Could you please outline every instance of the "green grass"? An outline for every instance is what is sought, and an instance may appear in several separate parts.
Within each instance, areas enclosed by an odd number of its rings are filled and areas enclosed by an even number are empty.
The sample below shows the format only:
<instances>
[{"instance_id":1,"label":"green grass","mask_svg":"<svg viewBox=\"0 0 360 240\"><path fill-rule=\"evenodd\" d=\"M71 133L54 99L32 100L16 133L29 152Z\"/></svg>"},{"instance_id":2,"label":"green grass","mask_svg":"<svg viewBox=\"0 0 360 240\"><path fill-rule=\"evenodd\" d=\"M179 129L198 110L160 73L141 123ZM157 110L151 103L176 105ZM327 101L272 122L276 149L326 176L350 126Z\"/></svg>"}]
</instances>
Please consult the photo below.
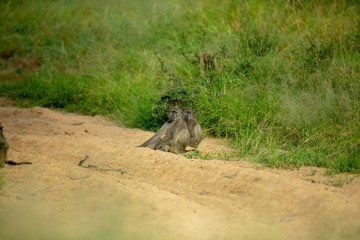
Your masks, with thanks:
<instances>
[{"instance_id":1,"label":"green grass","mask_svg":"<svg viewBox=\"0 0 360 240\"><path fill-rule=\"evenodd\" d=\"M36 105L59 108L91 115L101 114L122 122L125 126L156 130L165 120L166 109L172 104L193 107L203 128L208 136L226 137L234 144L236 155L275 167L312 166L325 167L340 172L359 171L360 164L360 4L355 1L215 1L174 1L170 0L130 1L32 1L1 1L0 6L0 57L1 61L0 80L0 95L14 97L24 107Z\"/></svg>"},{"instance_id":2,"label":"green grass","mask_svg":"<svg viewBox=\"0 0 360 240\"><path fill-rule=\"evenodd\" d=\"M356 176L351 177L347 176L343 178L339 177L338 179L334 180L329 180L326 184L330 186L340 187L344 187L344 186L349 184L354 180Z\"/></svg>"},{"instance_id":3,"label":"green grass","mask_svg":"<svg viewBox=\"0 0 360 240\"><path fill-rule=\"evenodd\" d=\"M211 160L216 159L227 160L227 161L232 159L232 155L231 154L226 152L215 154L211 153L207 153L201 152L197 149L192 149L190 150L184 154L184 156L190 159L194 159Z\"/></svg>"},{"instance_id":4,"label":"green grass","mask_svg":"<svg viewBox=\"0 0 360 240\"><path fill-rule=\"evenodd\" d=\"M210 160L215 159L217 158L209 153L203 153L196 149L189 151L184 154L186 158L192 159L197 158L195 159Z\"/></svg>"}]
</instances>

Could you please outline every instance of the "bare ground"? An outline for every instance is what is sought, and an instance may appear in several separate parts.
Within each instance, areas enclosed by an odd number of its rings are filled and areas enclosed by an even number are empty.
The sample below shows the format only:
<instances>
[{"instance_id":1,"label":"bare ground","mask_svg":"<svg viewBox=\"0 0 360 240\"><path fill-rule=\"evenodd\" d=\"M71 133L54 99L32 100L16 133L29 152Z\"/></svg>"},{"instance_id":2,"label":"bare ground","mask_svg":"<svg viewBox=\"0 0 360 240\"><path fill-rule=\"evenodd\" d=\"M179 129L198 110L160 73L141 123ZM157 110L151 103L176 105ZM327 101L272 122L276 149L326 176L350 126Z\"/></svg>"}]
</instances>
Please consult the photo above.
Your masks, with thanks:
<instances>
[{"instance_id":1,"label":"bare ground","mask_svg":"<svg viewBox=\"0 0 360 240\"><path fill-rule=\"evenodd\" d=\"M91 117L54 111L38 107L22 109L11 106L4 99L0 99L6 107L0 107L0 121L4 127L4 133L11 147L8 153L8 159L16 162L31 161L32 165L6 166L1 171L5 183L0 193L0 239L225 239L360 239L360 178L355 175L338 175L330 178L323 175L324 169L311 168L289 169L271 169L244 161L233 161L190 159L180 155L135 147L150 137L154 133L135 129L123 128L100 116ZM230 151L230 147L218 140L207 138L200 144L199 152L213 154ZM85 159L83 166L78 166L79 162ZM330 182L344 187L332 186Z\"/></svg>"}]
</instances>

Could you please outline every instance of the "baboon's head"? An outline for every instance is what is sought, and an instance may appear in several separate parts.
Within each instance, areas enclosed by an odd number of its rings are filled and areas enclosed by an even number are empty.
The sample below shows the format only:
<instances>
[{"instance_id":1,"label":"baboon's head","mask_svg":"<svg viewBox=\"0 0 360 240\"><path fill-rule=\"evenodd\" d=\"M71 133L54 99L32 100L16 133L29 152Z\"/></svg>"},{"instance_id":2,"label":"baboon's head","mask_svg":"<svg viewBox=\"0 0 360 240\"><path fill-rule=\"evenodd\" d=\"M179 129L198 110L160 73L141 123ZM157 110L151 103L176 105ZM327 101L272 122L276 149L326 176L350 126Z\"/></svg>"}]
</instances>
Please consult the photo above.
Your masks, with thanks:
<instances>
[{"instance_id":1,"label":"baboon's head","mask_svg":"<svg viewBox=\"0 0 360 240\"><path fill-rule=\"evenodd\" d=\"M187 108L183 108L184 116L185 120L187 121L195 117L195 111L190 108L191 107L185 107Z\"/></svg>"},{"instance_id":2,"label":"baboon's head","mask_svg":"<svg viewBox=\"0 0 360 240\"><path fill-rule=\"evenodd\" d=\"M168 117L168 121L170 121L171 122L182 118L182 114L183 114L181 109L177 107L170 107L167 115Z\"/></svg>"}]
</instances>

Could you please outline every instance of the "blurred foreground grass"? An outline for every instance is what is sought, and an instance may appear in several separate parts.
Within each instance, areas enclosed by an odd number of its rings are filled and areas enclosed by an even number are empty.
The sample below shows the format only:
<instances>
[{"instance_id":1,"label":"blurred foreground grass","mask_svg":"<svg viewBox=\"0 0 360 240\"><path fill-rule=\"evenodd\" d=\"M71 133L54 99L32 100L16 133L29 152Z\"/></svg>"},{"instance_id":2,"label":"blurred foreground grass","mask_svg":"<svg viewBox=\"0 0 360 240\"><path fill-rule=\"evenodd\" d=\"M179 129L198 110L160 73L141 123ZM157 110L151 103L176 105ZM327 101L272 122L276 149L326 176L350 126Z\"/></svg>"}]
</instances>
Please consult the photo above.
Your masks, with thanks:
<instances>
[{"instance_id":1,"label":"blurred foreground grass","mask_svg":"<svg viewBox=\"0 0 360 240\"><path fill-rule=\"evenodd\" d=\"M163 123L168 105L193 106L201 123L208 136L227 137L235 147L235 153L240 157L245 157L276 167L300 166L307 165L331 168L335 171L359 171L360 164L360 4L355 1L215 1L161 0L83 1L0 1L0 61L0 95L16 98L22 107L37 105L58 108L88 114L103 114L121 122L126 126L155 130Z\"/></svg>"}]
</instances>

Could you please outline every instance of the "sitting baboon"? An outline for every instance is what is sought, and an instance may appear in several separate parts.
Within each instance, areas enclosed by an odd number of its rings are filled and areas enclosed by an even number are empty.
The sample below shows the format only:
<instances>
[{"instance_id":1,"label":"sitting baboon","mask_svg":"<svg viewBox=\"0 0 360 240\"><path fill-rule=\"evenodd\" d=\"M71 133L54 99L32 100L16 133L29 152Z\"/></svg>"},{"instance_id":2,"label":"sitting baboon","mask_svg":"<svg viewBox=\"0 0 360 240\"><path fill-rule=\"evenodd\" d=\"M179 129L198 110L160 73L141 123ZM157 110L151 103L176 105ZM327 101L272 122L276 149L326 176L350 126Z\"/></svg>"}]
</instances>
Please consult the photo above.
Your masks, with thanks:
<instances>
[{"instance_id":1,"label":"sitting baboon","mask_svg":"<svg viewBox=\"0 0 360 240\"><path fill-rule=\"evenodd\" d=\"M4 135L3 134L3 128L0 122L0 168L3 168L6 161L7 156L7 152L9 148L9 144L8 144Z\"/></svg>"},{"instance_id":2,"label":"sitting baboon","mask_svg":"<svg viewBox=\"0 0 360 240\"><path fill-rule=\"evenodd\" d=\"M150 139L146 141L138 147L148 147L152 149L158 149L167 152L174 152L172 153L184 152L187 145L189 144L190 134L186 125L183 112L180 108L176 107L170 107L167 116L168 116L168 120Z\"/></svg>"},{"instance_id":3,"label":"sitting baboon","mask_svg":"<svg viewBox=\"0 0 360 240\"><path fill-rule=\"evenodd\" d=\"M190 133L190 137L189 146L194 147L192 148L197 148L200 143L202 139L202 132L201 127L199 123L195 117L195 111L190 108L191 107L187 107L183 109L185 119L188 129Z\"/></svg>"}]
</instances>

